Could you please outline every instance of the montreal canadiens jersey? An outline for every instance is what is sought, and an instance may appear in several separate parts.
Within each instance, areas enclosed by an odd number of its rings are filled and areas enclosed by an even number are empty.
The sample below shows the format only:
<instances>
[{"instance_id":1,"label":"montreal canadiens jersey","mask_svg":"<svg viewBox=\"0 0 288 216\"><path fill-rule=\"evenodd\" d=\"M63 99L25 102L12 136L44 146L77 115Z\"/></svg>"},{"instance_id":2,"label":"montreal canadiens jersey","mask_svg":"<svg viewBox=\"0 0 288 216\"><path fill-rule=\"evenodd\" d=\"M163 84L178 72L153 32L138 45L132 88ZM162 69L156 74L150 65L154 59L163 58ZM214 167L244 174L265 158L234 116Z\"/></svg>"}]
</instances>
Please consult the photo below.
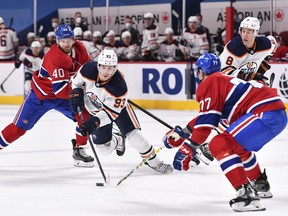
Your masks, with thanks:
<instances>
[{"instance_id":1,"label":"montreal canadiens jersey","mask_svg":"<svg viewBox=\"0 0 288 216\"><path fill-rule=\"evenodd\" d=\"M113 121L119 116L122 109L126 106L128 97L128 90L126 82L121 72L117 70L112 77L108 80L104 82L100 82L99 77L99 72L97 66L97 62L91 61L84 65L79 71L76 76L72 78L72 88L81 88L85 85L84 90L85 94L84 98L85 106L89 113L96 116L100 119L100 127L104 126L111 123Z\"/></svg>"},{"instance_id":2,"label":"montreal canadiens jersey","mask_svg":"<svg viewBox=\"0 0 288 216\"><path fill-rule=\"evenodd\" d=\"M41 63L45 52L41 51L38 56L35 56L33 53L31 48L27 48L20 54L19 59L21 62L25 62L25 58L26 59L30 62L31 62L32 66L31 68L25 67L25 72L30 73L32 74L34 71L39 70L40 66Z\"/></svg>"},{"instance_id":3,"label":"montreal canadiens jersey","mask_svg":"<svg viewBox=\"0 0 288 216\"><path fill-rule=\"evenodd\" d=\"M255 38L254 46L253 49L249 49L244 45L240 36L238 36L230 41L225 47L223 51L219 57L221 61L221 70L225 73L230 75L237 76L239 70L243 70L244 73L253 73L257 71L262 61L275 50L276 43L274 37L270 36L271 40L267 37L261 36Z\"/></svg>"},{"instance_id":4,"label":"montreal canadiens jersey","mask_svg":"<svg viewBox=\"0 0 288 216\"><path fill-rule=\"evenodd\" d=\"M220 120L225 120L230 125L242 116L248 113L261 114L261 112L281 109L285 109L285 106L274 88L270 88L256 81L251 81L247 82L237 78L220 73L214 73L201 82L198 87L196 94L196 99L199 103L200 107L199 115L186 126L192 130L192 140L197 143L201 144L205 141L211 130L217 127Z\"/></svg>"},{"instance_id":5,"label":"montreal canadiens jersey","mask_svg":"<svg viewBox=\"0 0 288 216\"><path fill-rule=\"evenodd\" d=\"M37 96L40 100L49 99L57 99L55 98L69 99L69 94L72 90L71 87L70 78L75 75L81 66L85 63L91 60L84 46L79 42L75 41L72 51L70 55L65 54L55 43L50 49L44 56L40 69L33 74L31 86L33 90Z\"/></svg>"}]
</instances>

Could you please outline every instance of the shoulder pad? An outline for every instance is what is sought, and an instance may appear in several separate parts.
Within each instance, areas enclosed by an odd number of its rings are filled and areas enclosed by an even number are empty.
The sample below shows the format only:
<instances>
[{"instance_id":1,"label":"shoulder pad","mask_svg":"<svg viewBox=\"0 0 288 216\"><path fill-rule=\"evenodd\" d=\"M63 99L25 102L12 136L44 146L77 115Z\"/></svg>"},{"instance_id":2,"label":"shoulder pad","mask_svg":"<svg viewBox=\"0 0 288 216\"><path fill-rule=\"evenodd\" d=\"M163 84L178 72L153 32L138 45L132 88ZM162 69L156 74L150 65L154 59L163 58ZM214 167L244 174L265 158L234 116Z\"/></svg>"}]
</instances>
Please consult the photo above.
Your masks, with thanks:
<instances>
[{"instance_id":1,"label":"shoulder pad","mask_svg":"<svg viewBox=\"0 0 288 216\"><path fill-rule=\"evenodd\" d=\"M98 73L97 62L93 61L88 61L90 62L85 63L82 67L80 71L81 75L86 78L90 80L92 80L97 81Z\"/></svg>"},{"instance_id":2,"label":"shoulder pad","mask_svg":"<svg viewBox=\"0 0 288 216\"><path fill-rule=\"evenodd\" d=\"M45 55L46 59L49 58L50 58L50 62L54 65L58 67L64 67L62 66L70 67L72 63L72 59L58 48L56 43L50 49Z\"/></svg>"},{"instance_id":3,"label":"shoulder pad","mask_svg":"<svg viewBox=\"0 0 288 216\"><path fill-rule=\"evenodd\" d=\"M195 32L197 34L202 34L206 33L205 29L202 27L198 27Z\"/></svg>"},{"instance_id":4,"label":"shoulder pad","mask_svg":"<svg viewBox=\"0 0 288 216\"><path fill-rule=\"evenodd\" d=\"M271 42L267 37L261 36L260 37L256 37L255 39L256 43L256 51L260 51L270 49L271 47Z\"/></svg>"},{"instance_id":5,"label":"shoulder pad","mask_svg":"<svg viewBox=\"0 0 288 216\"><path fill-rule=\"evenodd\" d=\"M236 56L240 57L246 54L247 52L247 50L242 41L240 36L237 36L237 37L231 40L227 45L227 50Z\"/></svg>"},{"instance_id":6,"label":"shoulder pad","mask_svg":"<svg viewBox=\"0 0 288 216\"><path fill-rule=\"evenodd\" d=\"M121 73L117 70L109 82L102 86L106 89L106 90L116 97L119 97L126 94L128 90L127 87L126 82L123 77Z\"/></svg>"},{"instance_id":7,"label":"shoulder pad","mask_svg":"<svg viewBox=\"0 0 288 216\"><path fill-rule=\"evenodd\" d=\"M158 27L154 24L151 24L150 26L145 29L149 30L153 30L157 28Z\"/></svg>"},{"instance_id":8,"label":"shoulder pad","mask_svg":"<svg viewBox=\"0 0 288 216\"><path fill-rule=\"evenodd\" d=\"M26 54L30 56L32 56L33 55L32 50L31 48L27 48L25 51L25 55Z\"/></svg>"}]
</instances>

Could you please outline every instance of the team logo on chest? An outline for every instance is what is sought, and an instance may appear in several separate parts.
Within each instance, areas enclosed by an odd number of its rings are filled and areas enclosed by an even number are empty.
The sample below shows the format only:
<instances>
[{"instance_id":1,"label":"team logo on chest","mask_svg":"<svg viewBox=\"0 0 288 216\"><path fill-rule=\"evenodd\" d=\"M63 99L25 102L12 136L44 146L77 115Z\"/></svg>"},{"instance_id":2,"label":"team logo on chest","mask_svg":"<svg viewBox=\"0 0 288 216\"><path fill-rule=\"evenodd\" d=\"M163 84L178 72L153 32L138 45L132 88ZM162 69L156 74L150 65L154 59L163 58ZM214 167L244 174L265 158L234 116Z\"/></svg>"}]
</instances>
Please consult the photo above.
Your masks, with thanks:
<instances>
[{"instance_id":1,"label":"team logo on chest","mask_svg":"<svg viewBox=\"0 0 288 216\"><path fill-rule=\"evenodd\" d=\"M97 96L98 95L96 95L92 92L87 92L86 94L89 99L89 100L97 109L101 109L103 105L101 101Z\"/></svg>"},{"instance_id":2,"label":"team logo on chest","mask_svg":"<svg viewBox=\"0 0 288 216\"><path fill-rule=\"evenodd\" d=\"M244 72L245 73L254 73L256 71L257 67L257 63L255 62L249 62L245 64L240 67L240 71Z\"/></svg>"}]
</instances>

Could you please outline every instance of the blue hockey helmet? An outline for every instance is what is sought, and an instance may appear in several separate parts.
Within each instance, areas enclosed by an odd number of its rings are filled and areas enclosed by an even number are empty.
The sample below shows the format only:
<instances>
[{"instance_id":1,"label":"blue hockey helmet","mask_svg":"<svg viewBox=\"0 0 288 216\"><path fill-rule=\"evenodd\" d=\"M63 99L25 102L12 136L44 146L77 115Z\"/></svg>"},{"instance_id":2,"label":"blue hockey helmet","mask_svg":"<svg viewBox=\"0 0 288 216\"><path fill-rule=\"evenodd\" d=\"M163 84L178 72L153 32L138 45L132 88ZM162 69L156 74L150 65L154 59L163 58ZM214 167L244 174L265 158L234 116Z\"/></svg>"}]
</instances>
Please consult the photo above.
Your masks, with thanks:
<instances>
[{"instance_id":1,"label":"blue hockey helmet","mask_svg":"<svg viewBox=\"0 0 288 216\"><path fill-rule=\"evenodd\" d=\"M72 38L74 37L74 34L72 29L69 25L65 24L62 24L61 26L60 24L56 30L55 35L56 33L56 39Z\"/></svg>"},{"instance_id":2,"label":"blue hockey helmet","mask_svg":"<svg viewBox=\"0 0 288 216\"><path fill-rule=\"evenodd\" d=\"M217 55L214 53L205 53L199 57L196 63L196 70L198 75L199 73L199 68L201 68L203 73L203 74L207 75L211 74L215 72L219 72L221 68L221 62Z\"/></svg>"}]
</instances>

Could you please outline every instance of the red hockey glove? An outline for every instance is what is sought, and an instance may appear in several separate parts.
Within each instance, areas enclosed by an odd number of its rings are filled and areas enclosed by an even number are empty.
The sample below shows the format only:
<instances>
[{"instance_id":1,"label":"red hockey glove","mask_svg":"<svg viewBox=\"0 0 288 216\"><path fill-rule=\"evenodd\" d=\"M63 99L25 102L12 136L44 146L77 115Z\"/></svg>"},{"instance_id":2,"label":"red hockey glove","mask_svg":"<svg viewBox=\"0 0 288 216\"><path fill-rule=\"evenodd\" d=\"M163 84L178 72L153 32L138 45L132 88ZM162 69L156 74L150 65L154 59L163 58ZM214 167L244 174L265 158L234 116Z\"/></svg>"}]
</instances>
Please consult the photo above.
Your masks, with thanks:
<instances>
[{"instance_id":1,"label":"red hockey glove","mask_svg":"<svg viewBox=\"0 0 288 216\"><path fill-rule=\"evenodd\" d=\"M190 134L184 133L181 127L179 126L175 126L175 128L166 133L166 134L163 139L164 145L168 148L178 147L182 144L185 139L189 138Z\"/></svg>"},{"instance_id":2,"label":"red hockey glove","mask_svg":"<svg viewBox=\"0 0 288 216\"><path fill-rule=\"evenodd\" d=\"M173 163L174 169L179 170L179 171L183 170L187 171L190 167L189 164L194 154L194 150L193 150L192 146L185 142L184 142L182 146L180 148L175 155Z\"/></svg>"}]
</instances>

